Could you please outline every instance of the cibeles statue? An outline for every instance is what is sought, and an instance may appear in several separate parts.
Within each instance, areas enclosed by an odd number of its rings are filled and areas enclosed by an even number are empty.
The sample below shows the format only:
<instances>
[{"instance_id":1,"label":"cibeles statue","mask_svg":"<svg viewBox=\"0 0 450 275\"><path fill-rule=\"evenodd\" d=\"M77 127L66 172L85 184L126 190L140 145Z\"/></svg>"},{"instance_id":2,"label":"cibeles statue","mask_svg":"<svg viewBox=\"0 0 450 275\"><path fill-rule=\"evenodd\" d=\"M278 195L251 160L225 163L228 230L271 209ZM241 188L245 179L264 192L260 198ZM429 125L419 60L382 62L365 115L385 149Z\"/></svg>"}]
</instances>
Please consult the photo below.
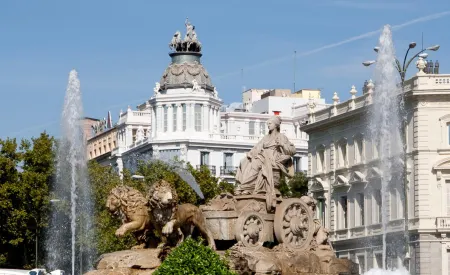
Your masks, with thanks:
<instances>
[{"instance_id":1,"label":"cibeles statue","mask_svg":"<svg viewBox=\"0 0 450 275\"><path fill-rule=\"evenodd\" d=\"M280 195L278 188L281 177L285 176L292 177L294 173L293 166L292 157L296 152L296 148L288 139L285 135L280 132L281 118L278 116L273 116L267 122L269 133L262 138L247 154L241 162L236 175L236 180L238 183L236 190L236 195L265 194L266 198L266 206L268 210L275 207L277 202L276 197Z\"/></svg>"}]
</instances>

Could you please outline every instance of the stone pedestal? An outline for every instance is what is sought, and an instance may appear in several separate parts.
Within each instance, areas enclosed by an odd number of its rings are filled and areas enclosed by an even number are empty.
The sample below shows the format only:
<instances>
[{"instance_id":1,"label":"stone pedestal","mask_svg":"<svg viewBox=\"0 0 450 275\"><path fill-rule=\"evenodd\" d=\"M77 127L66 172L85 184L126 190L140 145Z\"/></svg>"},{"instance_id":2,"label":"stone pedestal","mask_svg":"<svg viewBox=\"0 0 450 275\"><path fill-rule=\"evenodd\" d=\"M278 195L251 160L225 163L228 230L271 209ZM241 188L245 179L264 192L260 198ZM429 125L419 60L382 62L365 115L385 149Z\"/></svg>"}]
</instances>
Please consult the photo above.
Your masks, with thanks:
<instances>
[{"instance_id":1,"label":"stone pedestal","mask_svg":"<svg viewBox=\"0 0 450 275\"><path fill-rule=\"evenodd\" d=\"M90 271L84 275L148 275L153 273L161 264L160 260L158 259L159 249L138 249L134 250L126 250L105 254L101 256L96 265L96 270Z\"/></svg>"},{"instance_id":2,"label":"stone pedestal","mask_svg":"<svg viewBox=\"0 0 450 275\"><path fill-rule=\"evenodd\" d=\"M238 244L232 247L229 251L228 259L231 268L239 274L253 274L260 275L265 274L282 275L286 274L295 275L318 274L327 274L331 275L346 274L350 275L359 273L358 265L349 260L336 258L335 256L320 256L314 252L310 251L290 251L281 247L272 249L261 247L253 250Z\"/></svg>"}]
</instances>

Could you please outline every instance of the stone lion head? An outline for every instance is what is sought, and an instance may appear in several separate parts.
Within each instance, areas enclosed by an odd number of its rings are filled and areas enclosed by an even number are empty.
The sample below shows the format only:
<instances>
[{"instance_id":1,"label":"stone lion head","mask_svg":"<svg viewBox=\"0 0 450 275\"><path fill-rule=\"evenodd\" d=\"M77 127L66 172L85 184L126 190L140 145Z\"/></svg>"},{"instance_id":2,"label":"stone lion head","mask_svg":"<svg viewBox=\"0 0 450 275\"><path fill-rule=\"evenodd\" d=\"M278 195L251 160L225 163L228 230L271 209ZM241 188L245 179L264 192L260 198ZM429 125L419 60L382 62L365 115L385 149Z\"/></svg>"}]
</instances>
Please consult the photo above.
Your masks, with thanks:
<instances>
[{"instance_id":1,"label":"stone lion head","mask_svg":"<svg viewBox=\"0 0 450 275\"><path fill-rule=\"evenodd\" d=\"M106 202L106 206L109 211L113 213L121 212L125 214L133 213L139 208L144 206L148 204L148 203L143 194L137 190L129 186L119 185L111 190Z\"/></svg>"},{"instance_id":2,"label":"stone lion head","mask_svg":"<svg viewBox=\"0 0 450 275\"><path fill-rule=\"evenodd\" d=\"M159 181L154 183L147 193L147 197L150 205L152 209L159 208L167 208L171 206L176 206L178 202L178 197L175 189L173 185L168 182L164 180Z\"/></svg>"}]
</instances>

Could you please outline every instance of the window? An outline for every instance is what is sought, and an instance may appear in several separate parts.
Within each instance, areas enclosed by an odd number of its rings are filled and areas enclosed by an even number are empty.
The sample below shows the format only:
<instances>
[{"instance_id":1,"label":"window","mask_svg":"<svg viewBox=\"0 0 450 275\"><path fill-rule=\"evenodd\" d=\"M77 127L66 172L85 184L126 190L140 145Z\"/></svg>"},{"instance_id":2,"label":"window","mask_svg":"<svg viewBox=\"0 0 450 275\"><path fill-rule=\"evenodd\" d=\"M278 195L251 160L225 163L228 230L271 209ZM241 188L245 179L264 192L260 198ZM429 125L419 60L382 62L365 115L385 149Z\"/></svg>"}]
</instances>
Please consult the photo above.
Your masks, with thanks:
<instances>
[{"instance_id":1,"label":"window","mask_svg":"<svg viewBox=\"0 0 450 275\"><path fill-rule=\"evenodd\" d=\"M300 172L301 170L301 157L295 156L294 155L293 160L294 172Z\"/></svg>"},{"instance_id":2,"label":"window","mask_svg":"<svg viewBox=\"0 0 450 275\"><path fill-rule=\"evenodd\" d=\"M398 217L397 199L397 190L395 189L391 189L390 192L390 219L393 220L397 219Z\"/></svg>"},{"instance_id":3,"label":"window","mask_svg":"<svg viewBox=\"0 0 450 275\"><path fill-rule=\"evenodd\" d=\"M341 217L342 222L341 224L341 228L339 229L343 229L348 228L348 217L347 196L342 196L340 199Z\"/></svg>"},{"instance_id":4,"label":"window","mask_svg":"<svg viewBox=\"0 0 450 275\"><path fill-rule=\"evenodd\" d=\"M255 121L250 121L249 124L249 135L255 135Z\"/></svg>"},{"instance_id":5,"label":"window","mask_svg":"<svg viewBox=\"0 0 450 275\"><path fill-rule=\"evenodd\" d=\"M337 158L337 166L338 168L347 166L346 165L347 155L347 145L345 141L342 141L338 143L337 148L338 155Z\"/></svg>"},{"instance_id":6,"label":"window","mask_svg":"<svg viewBox=\"0 0 450 275\"><path fill-rule=\"evenodd\" d=\"M195 131L200 132L202 129L202 106L199 104L195 104Z\"/></svg>"},{"instance_id":7,"label":"window","mask_svg":"<svg viewBox=\"0 0 450 275\"><path fill-rule=\"evenodd\" d=\"M383 258L382 253L376 253L375 256L375 264L374 268L378 268L382 269L383 267Z\"/></svg>"},{"instance_id":8,"label":"window","mask_svg":"<svg viewBox=\"0 0 450 275\"><path fill-rule=\"evenodd\" d=\"M132 129L132 135L133 143L136 142L136 135L137 129Z\"/></svg>"},{"instance_id":9,"label":"window","mask_svg":"<svg viewBox=\"0 0 450 275\"><path fill-rule=\"evenodd\" d=\"M447 206L446 213L447 211L447 216L450 216L450 180L446 180L445 182L446 186L446 196L447 194L446 199L447 204L446 208Z\"/></svg>"},{"instance_id":10,"label":"window","mask_svg":"<svg viewBox=\"0 0 450 275\"><path fill-rule=\"evenodd\" d=\"M173 107L172 121L173 119L173 127L172 131L175 132L177 131L177 120L178 122L177 117L178 108L175 104Z\"/></svg>"},{"instance_id":11,"label":"window","mask_svg":"<svg viewBox=\"0 0 450 275\"><path fill-rule=\"evenodd\" d=\"M261 122L260 125L260 135L265 135L266 131L266 123Z\"/></svg>"},{"instance_id":12,"label":"window","mask_svg":"<svg viewBox=\"0 0 450 275\"><path fill-rule=\"evenodd\" d=\"M450 145L450 123L448 123L446 124L447 130L447 145Z\"/></svg>"},{"instance_id":13,"label":"window","mask_svg":"<svg viewBox=\"0 0 450 275\"><path fill-rule=\"evenodd\" d=\"M374 224L379 223L381 222L382 216L382 200L381 191L379 190L375 190L373 195L374 201L374 208L373 206L374 212L374 217L373 222Z\"/></svg>"},{"instance_id":14,"label":"window","mask_svg":"<svg viewBox=\"0 0 450 275\"><path fill-rule=\"evenodd\" d=\"M354 147L355 153L355 163L361 163L363 160L363 142L362 138L361 138L354 140L354 144L355 148Z\"/></svg>"},{"instance_id":15,"label":"window","mask_svg":"<svg viewBox=\"0 0 450 275\"><path fill-rule=\"evenodd\" d=\"M116 148L116 141L113 141L113 148Z\"/></svg>"},{"instance_id":16,"label":"window","mask_svg":"<svg viewBox=\"0 0 450 275\"><path fill-rule=\"evenodd\" d=\"M165 104L163 108L164 112L164 132L167 132L168 130L168 106L166 105Z\"/></svg>"},{"instance_id":17,"label":"window","mask_svg":"<svg viewBox=\"0 0 450 275\"><path fill-rule=\"evenodd\" d=\"M323 148L318 150L316 155L317 161L317 172L324 172L325 170L325 165L324 160L325 156L324 154L325 150Z\"/></svg>"},{"instance_id":18,"label":"window","mask_svg":"<svg viewBox=\"0 0 450 275\"><path fill-rule=\"evenodd\" d=\"M360 226L364 226L365 224L365 203L364 194L362 193L358 193L356 197L357 202L357 206L358 208L356 213L357 217L358 225Z\"/></svg>"},{"instance_id":19,"label":"window","mask_svg":"<svg viewBox=\"0 0 450 275\"><path fill-rule=\"evenodd\" d=\"M233 153L224 153L224 167L229 168L231 168L233 165Z\"/></svg>"},{"instance_id":20,"label":"window","mask_svg":"<svg viewBox=\"0 0 450 275\"><path fill-rule=\"evenodd\" d=\"M209 152L200 152L200 165L209 165Z\"/></svg>"},{"instance_id":21,"label":"window","mask_svg":"<svg viewBox=\"0 0 450 275\"><path fill-rule=\"evenodd\" d=\"M365 259L364 255L359 255L361 256L357 256L358 266L359 264L359 274L364 274L365 272Z\"/></svg>"},{"instance_id":22,"label":"window","mask_svg":"<svg viewBox=\"0 0 450 275\"><path fill-rule=\"evenodd\" d=\"M187 121L187 108L186 104L182 104L182 108L183 116L182 114L183 119L182 117L183 121L183 128L182 126L183 131L186 131L187 123L186 125Z\"/></svg>"},{"instance_id":23,"label":"window","mask_svg":"<svg viewBox=\"0 0 450 275\"><path fill-rule=\"evenodd\" d=\"M373 159L377 159L379 156L379 147L380 149L379 144L380 146L379 142L374 139L375 140L372 140L373 157Z\"/></svg>"}]
</instances>

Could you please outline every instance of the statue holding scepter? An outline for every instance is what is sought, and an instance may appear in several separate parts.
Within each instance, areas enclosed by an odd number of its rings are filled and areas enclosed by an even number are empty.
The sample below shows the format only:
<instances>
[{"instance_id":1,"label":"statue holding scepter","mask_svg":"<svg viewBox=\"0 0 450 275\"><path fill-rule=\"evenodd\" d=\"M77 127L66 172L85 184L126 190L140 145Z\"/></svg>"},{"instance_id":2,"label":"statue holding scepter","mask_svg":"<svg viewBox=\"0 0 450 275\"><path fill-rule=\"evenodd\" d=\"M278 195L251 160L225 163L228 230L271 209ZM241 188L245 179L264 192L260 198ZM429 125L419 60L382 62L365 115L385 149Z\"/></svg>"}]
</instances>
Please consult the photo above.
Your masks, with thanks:
<instances>
[{"instance_id":1,"label":"statue holding scepter","mask_svg":"<svg viewBox=\"0 0 450 275\"><path fill-rule=\"evenodd\" d=\"M293 177L293 165L291 157L295 154L296 150L295 146L290 142L284 134L280 133L281 118L278 116L274 116L267 121L269 133L258 142L241 162L236 174L236 178L238 185L236 192L243 195L256 194L262 193L266 195L266 202L268 210L276 206L276 196L279 192L277 188L280 182L282 176Z\"/></svg>"}]
</instances>

